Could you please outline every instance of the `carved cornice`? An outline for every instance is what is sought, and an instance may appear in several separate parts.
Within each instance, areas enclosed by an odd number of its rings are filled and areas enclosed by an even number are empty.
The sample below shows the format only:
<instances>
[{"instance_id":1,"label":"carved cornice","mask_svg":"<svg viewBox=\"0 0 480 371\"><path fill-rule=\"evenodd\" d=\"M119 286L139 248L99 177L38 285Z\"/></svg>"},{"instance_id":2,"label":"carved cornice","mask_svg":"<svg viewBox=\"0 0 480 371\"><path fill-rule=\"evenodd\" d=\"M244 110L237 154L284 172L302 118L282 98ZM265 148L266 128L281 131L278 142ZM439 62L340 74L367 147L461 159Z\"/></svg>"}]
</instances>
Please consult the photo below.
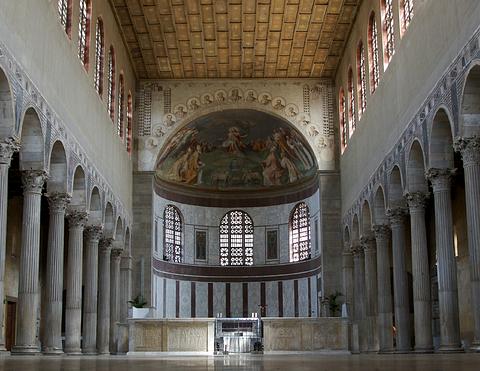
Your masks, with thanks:
<instances>
[{"instance_id":1,"label":"carved cornice","mask_svg":"<svg viewBox=\"0 0 480 371\"><path fill-rule=\"evenodd\" d=\"M399 225L403 223L405 218L408 214L408 212L407 208L403 207L396 207L387 210L387 216L392 226Z\"/></svg>"},{"instance_id":2,"label":"carved cornice","mask_svg":"<svg viewBox=\"0 0 480 371\"><path fill-rule=\"evenodd\" d=\"M10 166L11 159L14 152L18 152L20 148L19 142L18 138L10 137L9 138L5 138L1 143L0 141L0 164L6 164Z\"/></svg>"},{"instance_id":3,"label":"carved cornice","mask_svg":"<svg viewBox=\"0 0 480 371\"><path fill-rule=\"evenodd\" d=\"M391 230L389 226L388 225L380 224L378 225L374 225L372 228L373 231L376 239L388 239L390 236Z\"/></svg>"},{"instance_id":4,"label":"carved cornice","mask_svg":"<svg viewBox=\"0 0 480 371\"><path fill-rule=\"evenodd\" d=\"M426 171L426 177L431 181L434 191L434 192L445 191L450 191L451 179L456 174L456 169L452 169L444 168L443 169L437 168L431 168Z\"/></svg>"},{"instance_id":5,"label":"carved cornice","mask_svg":"<svg viewBox=\"0 0 480 371\"><path fill-rule=\"evenodd\" d=\"M100 240L102 236L103 230L103 225L91 225L86 227L85 228L85 235L88 241L90 242L94 242L98 243Z\"/></svg>"},{"instance_id":6,"label":"carved cornice","mask_svg":"<svg viewBox=\"0 0 480 371\"><path fill-rule=\"evenodd\" d=\"M70 204L71 200L71 195L67 193L55 192L51 193L49 193L45 195L47 198L49 204L49 208L51 212L58 213L64 213L68 205Z\"/></svg>"},{"instance_id":7,"label":"carved cornice","mask_svg":"<svg viewBox=\"0 0 480 371\"><path fill-rule=\"evenodd\" d=\"M430 195L428 194L430 193L418 192L410 192L405 195L405 197L407 201L409 206L410 212L415 212L424 210L425 208Z\"/></svg>"},{"instance_id":8,"label":"carved cornice","mask_svg":"<svg viewBox=\"0 0 480 371\"><path fill-rule=\"evenodd\" d=\"M69 226L72 227L84 227L87 222L88 218L88 213L84 211L73 210L68 212L67 217L69 222Z\"/></svg>"},{"instance_id":9,"label":"carved cornice","mask_svg":"<svg viewBox=\"0 0 480 371\"><path fill-rule=\"evenodd\" d=\"M43 170L27 170L22 172L22 184L24 192L41 194L45 182L48 178L48 174Z\"/></svg>"},{"instance_id":10,"label":"carved cornice","mask_svg":"<svg viewBox=\"0 0 480 371\"><path fill-rule=\"evenodd\" d=\"M453 145L455 150L456 151L461 153L463 161L464 167L475 165L480 165L480 136L475 136L473 137L459 137L455 140Z\"/></svg>"}]
</instances>

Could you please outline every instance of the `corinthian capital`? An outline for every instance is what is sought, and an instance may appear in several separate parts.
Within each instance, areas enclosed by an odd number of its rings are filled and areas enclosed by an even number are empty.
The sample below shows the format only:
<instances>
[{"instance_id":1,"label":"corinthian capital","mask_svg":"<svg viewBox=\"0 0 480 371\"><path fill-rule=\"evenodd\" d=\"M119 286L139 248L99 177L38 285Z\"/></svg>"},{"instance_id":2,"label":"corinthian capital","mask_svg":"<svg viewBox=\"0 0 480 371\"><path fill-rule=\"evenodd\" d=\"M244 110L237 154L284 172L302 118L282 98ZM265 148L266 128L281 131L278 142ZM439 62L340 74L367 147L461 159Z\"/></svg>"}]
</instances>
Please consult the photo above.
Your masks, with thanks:
<instances>
[{"instance_id":1,"label":"corinthian capital","mask_svg":"<svg viewBox=\"0 0 480 371\"><path fill-rule=\"evenodd\" d=\"M50 211L57 213L61 212L65 212L66 208L67 207L71 200L71 196L69 194L65 193L57 192L52 192L54 193L50 193L46 194L47 199L49 204L49 207Z\"/></svg>"},{"instance_id":2,"label":"corinthian capital","mask_svg":"<svg viewBox=\"0 0 480 371\"><path fill-rule=\"evenodd\" d=\"M99 242L102 235L103 230L103 226L101 225L90 225L92 226L87 226L84 231L86 236L87 240L92 241Z\"/></svg>"},{"instance_id":3,"label":"corinthian capital","mask_svg":"<svg viewBox=\"0 0 480 371\"><path fill-rule=\"evenodd\" d=\"M113 242L114 241L113 238L101 238L99 242L99 247L100 251L107 252L111 250Z\"/></svg>"},{"instance_id":4,"label":"corinthian capital","mask_svg":"<svg viewBox=\"0 0 480 371\"><path fill-rule=\"evenodd\" d=\"M123 252L123 249L122 249L118 247L114 247L112 250L111 255L113 259L120 259Z\"/></svg>"},{"instance_id":5,"label":"corinthian capital","mask_svg":"<svg viewBox=\"0 0 480 371\"><path fill-rule=\"evenodd\" d=\"M44 184L48 177L47 173L43 170L27 170L22 172L22 183L24 192L28 192L41 194Z\"/></svg>"},{"instance_id":6,"label":"corinthian capital","mask_svg":"<svg viewBox=\"0 0 480 371\"><path fill-rule=\"evenodd\" d=\"M69 222L69 226L72 227L84 227L88 219L88 213L84 211L74 210L68 212L67 217Z\"/></svg>"},{"instance_id":7,"label":"corinthian capital","mask_svg":"<svg viewBox=\"0 0 480 371\"><path fill-rule=\"evenodd\" d=\"M20 146L17 138L9 137L11 138L6 138L1 141L0 142L0 164L7 164L9 167L13 153L19 151Z\"/></svg>"},{"instance_id":8,"label":"corinthian capital","mask_svg":"<svg viewBox=\"0 0 480 371\"><path fill-rule=\"evenodd\" d=\"M365 252L369 252L373 250L374 252L375 248L375 239L374 235L370 233L370 234L363 235L360 239L360 243L363 248L364 248Z\"/></svg>"},{"instance_id":9,"label":"corinthian capital","mask_svg":"<svg viewBox=\"0 0 480 371\"><path fill-rule=\"evenodd\" d=\"M364 248L363 247L360 243L359 241L355 241L352 245L351 250L354 257L358 257L362 256L364 252Z\"/></svg>"},{"instance_id":10,"label":"corinthian capital","mask_svg":"<svg viewBox=\"0 0 480 371\"><path fill-rule=\"evenodd\" d=\"M429 195L428 193L420 192L410 192L405 195L405 197L408 203L411 212L420 211L425 209Z\"/></svg>"},{"instance_id":11,"label":"corinthian capital","mask_svg":"<svg viewBox=\"0 0 480 371\"><path fill-rule=\"evenodd\" d=\"M473 137L459 137L455 140L453 145L455 150L456 151L461 153L464 165L464 166L479 165L480 163L480 136L475 136Z\"/></svg>"},{"instance_id":12,"label":"corinthian capital","mask_svg":"<svg viewBox=\"0 0 480 371\"><path fill-rule=\"evenodd\" d=\"M379 224L378 225L374 225L372 229L373 229L374 233L376 239L388 239L390 235L391 231L389 225Z\"/></svg>"},{"instance_id":13,"label":"corinthian capital","mask_svg":"<svg viewBox=\"0 0 480 371\"><path fill-rule=\"evenodd\" d=\"M408 214L408 212L407 208L403 207L396 207L387 210L387 216L389 219L392 226L397 225L403 223L405 218Z\"/></svg>"},{"instance_id":14,"label":"corinthian capital","mask_svg":"<svg viewBox=\"0 0 480 371\"><path fill-rule=\"evenodd\" d=\"M435 192L442 191L450 191L451 178L456 174L456 169L450 169L446 168L442 169L438 168L431 168L426 171L426 177L431 181L433 188Z\"/></svg>"}]
</instances>

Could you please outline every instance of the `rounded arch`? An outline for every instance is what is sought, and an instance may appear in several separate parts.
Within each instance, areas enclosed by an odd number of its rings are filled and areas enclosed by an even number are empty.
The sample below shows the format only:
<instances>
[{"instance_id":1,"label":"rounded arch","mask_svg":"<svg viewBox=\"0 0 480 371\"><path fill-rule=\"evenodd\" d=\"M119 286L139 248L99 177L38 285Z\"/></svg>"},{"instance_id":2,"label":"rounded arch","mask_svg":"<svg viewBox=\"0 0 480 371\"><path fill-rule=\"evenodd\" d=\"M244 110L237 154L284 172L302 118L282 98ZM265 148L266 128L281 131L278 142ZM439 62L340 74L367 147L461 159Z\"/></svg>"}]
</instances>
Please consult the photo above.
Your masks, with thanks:
<instances>
[{"instance_id":1,"label":"rounded arch","mask_svg":"<svg viewBox=\"0 0 480 371\"><path fill-rule=\"evenodd\" d=\"M432 123L430 138L430 146L429 150L430 168L453 168L454 164L453 135L452 124L449 113L445 108L440 107L434 116Z\"/></svg>"},{"instance_id":2,"label":"rounded arch","mask_svg":"<svg viewBox=\"0 0 480 371\"><path fill-rule=\"evenodd\" d=\"M471 137L476 135L480 135L480 61L477 61L469 71L465 80L461 102L461 118L460 122L461 124L461 135L467 137Z\"/></svg>"},{"instance_id":3,"label":"rounded arch","mask_svg":"<svg viewBox=\"0 0 480 371\"><path fill-rule=\"evenodd\" d=\"M85 173L82 166L78 165L75 169L72 181L72 195L71 206L75 208L86 209L87 204L86 195L87 197L86 190L86 180Z\"/></svg>"},{"instance_id":4,"label":"rounded arch","mask_svg":"<svg viewBox=\"0 0 480 371\"><path fill-rule=\"evenodd\" d=\"M385 193L382 185L379 185L375 193L373 204L374 206L374 220L375 224L387 224L386 207Z\"/></svg>"},{"instance_id":5,"label":"rounded arch","mask_svg":"<svg viewBox=\"0 0 480 371\"><path fill-rule=\"evenodd\" d=\"M181 212L175 205L170 204L165 207L163 215L163 228L164 260L179 263L183 261L184 254L183 249L183 217Z\"/></svg>"},{"instance_id":6,"label":"rounded arch","mask_svg":"<svg viewBox=\"0 0 480 371\"><path fill-rule=\"evenodd\" d=\"M123 228L123 222L121 217L119 216L118 216L116 221L115 230L115 241L119 242L123 242L124 233Z\"/></svg>"},{"instance_id":7,"label":"rounded arch","mask_svg":"<svg viewBox=\"0 0 480 371\"><path fill-rule=\"evenodd\" d=\"M125 229L124 247L124 252L125 252L127 256L129 256L131 251L130 236L130 229L127 225Z\"/></svg>"},{"instance_id":8,"label":"rounded arch","mask_svg":"<svg viewBox=\"0 0 480 371\"><path fill-rule=\"evenodd\" d=\"M311 257L311 237L310 214L308 205L304 202L300 202L293 208L290 214L289 225L289 240L290 262L294 262L306 260Z\"/></svg>"},{"instance_id":9,"label":"rounded arch","mask_svg":"<svg viewBox=\"0 0 480 371\"><path fill-rule=\"evenodd\" d=\"M406 176L407 188L409 192L428 192L428 185L425 176L425 158L422 146L418 140L415 140L410 148L409 154L407 159Z\"/></svg>"},{"instance_id":10,"label":"rounded arch","mask_svg":"<svg viewBox=\"0 0 480 371\"><path fill-rule=\"evenodd\" d=\"M220 264L223 266L250 266L254 264L253 255L253 238L254 226L252 218L245 212L241 210L233 210L228 212L222 217L220 225Z\"/></svg>"},{"instance_id":11,"label":"rounded arch","mask_svg":"<svg viewBox=\"0 0 480 371\"><path fill-rule=\"evenodd\" d=\"M100 192L97 186L94 186L91 191L89 205L89 224L94 225L101 225L102 223L103 212Z\"/></svg>"},{"instance_id":12,"label":"rounded arch","mask_svg":"<svg viewBox=\"0 0 480 371\"><path fill-rule=\"evenodd\" d=\"M352 226L352 236L351 240L352 244L354 243L358 243L360 237L359 220L358 216L359 215L355 214L353 219Z\"/></svg>"},{"instance_id":13,"label":"rounded arch","mask_svg":"<svg viewBox=\"0 0 480 371\"><path fill-rule=\"evenodd\" d=\"M402 207L406 205L404 197L403 186L403 181L401 171L398 165L395 165L390 173L389 177L389 181L388 198L389 208Z\"/></svg>"},{"instance_id":14,"label":"rounded arch","mask_svg":"<svg viewBox=\"0 0 480 371\"><path fill-rule=\"evenodd\" d=\"M56 141L53 146L50 154L49 167L49 178L47 182L47 188L48 192L67 192L67 173L68 175L66 153L62 141Z\"/></svg>"},{"instance_id":15,"label":"rounded arch","mask_svg":"<svg viewBox=\"0 0 480 371\"><path fill-rule=\"evenodd\" d=\"M39 116L33 107L29 107L24 113L21 128L20 168L20 170L45 170L44 143L44 138L41 124Z\"/></svg>"},{"instance_id":16,"label":"rounded arch","mask_svg":"<svg viewBox=\"0 0 480 371\"><path fill-rule=\"evenodd\" d=\"M362 229L361 231L362 235L366 235L370 233L371 233L372 227L372 218L370 205L368 201L369 200L365 200L362 207Z\"/></svg>"},{"instance_id":17,"label":"rounded arch","mask_svg":"<svg viewBox=\"0 0 480 371\"><path fill-rule=\"evenodd\" d=\"M345 245L349 246L350 244L350 233L349 226L347 225L345 225L343 236L344 244Z\"/></svg>"},{"instance_id":18,"label":"rounded arch","mask_svg":"<svg viewBox=\"0 0 480 371\"><path fill-rule=\"evenodd\" d=\"M114 216L113 207L111 203L107 202L105 209L104 224L104 235L108 238L112 238L114 237L115 227Z\"/></svg>"},{"instance_id":19,"label":"rounded arch","mask_svg":"<svg viewBox=\"0 0 480 371\"><path fill-rule=\"evenodd\" d=\"M0 138L4 138L9 137L15 135L15 114L13 94L10 85L7 75L4 72L2 68L0 68Z\"/></svg>"}]
</instances>

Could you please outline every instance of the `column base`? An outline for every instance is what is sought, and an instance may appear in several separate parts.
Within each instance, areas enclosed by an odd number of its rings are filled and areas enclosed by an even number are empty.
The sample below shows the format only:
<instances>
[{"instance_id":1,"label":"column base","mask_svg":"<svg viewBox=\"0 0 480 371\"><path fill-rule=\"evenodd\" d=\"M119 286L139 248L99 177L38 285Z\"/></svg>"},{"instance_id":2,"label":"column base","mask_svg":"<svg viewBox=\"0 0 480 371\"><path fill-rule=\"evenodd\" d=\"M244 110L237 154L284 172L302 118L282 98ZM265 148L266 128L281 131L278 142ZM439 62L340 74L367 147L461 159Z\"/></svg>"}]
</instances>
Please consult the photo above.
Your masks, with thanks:
<instances>
[{"instance_id":1,"label":"column base","mask_svg":"<svg viewBox=\"0 0 480 371\"><path fill-rule=\"evenodd\" d=\"M460 353L464 352L464 349L459 346L449 345L441 345L436 351L436 353Z\"/></svg>"},{"instance_id":2,"label":"column base","mask_svg":"<svg viewBox=\"0 0 480 371\"><path fill-rule=\"evenodd\" d=\"M480 353L480 341L474 341L471 345L469 349L469 351L477 353Z\"/></svg>"},{"instance_id":3,"label":"column base","mask_svg":"<svg viewBox=\"0 0 480 371\"><path fill-rule=\"evenodd\" d=\"M76 348L72 349L65 349L65 354L70 355L80 355L82 354L82 350L79 348Z\"/></svg>"},{"instance_id":4,"label":"column base","mask_svg":"<svg viewBox=\"0 0 480 371\"><path fill-rule=\"evenodd\" d=\"M377 354L396 354L395 349L391 348L393 349L383 349L378 351Z\"/></svg>"},{"instance_id":5,"label":"column base","mask_svg":"<svg viewBox=\"0 0 480 371\"><path fill-rule=\"evenodd\" d=\"M41 352L45 355L62 355L64 354L63 349L59 348L55 348L51 347L53 348L46 348Z\"/></svg>"},{"instance_id":6,"label":"column base","mask_svg":"<svg viewBox=\"0 0 480 371\"><path fill-rule=\"evenodd\" d=\"M432 346L432 348L428 347L429 348L415 348L413 351L413 353L418 354L429 354L434 353L434 350Z\"/></svg>"},{"instance_id":7,"label":"column base","mask_svg":"<svg viewBox=\"0 0 480 371\"><path fill-rule=\"evenodd\" d=\"M98 354L98 353L96 349L86 349L82 350L82 355L89 356L99 355Z\"/></svg>"},{"instance_id":8,"label":"column base","mask_svg":"<svg viewBox=\"0 0 480 371\"><path fill-rule=\"evenodd\" d=\"M394 354L408 354L412 353L412 350L396 350L395 349Z\"/></svg>"},{"instance_id":9,"label":"column base","mask_svg":"<svg viewBox=\"0 0 480 371\"><path fill-rule=\"evenodd\" d=\"M14 355L33 355L40 354L40 350L38 346L27 346L29 345L23 346L24 345L20 346L14 346L12 349L11 354Z\"/></svg>"}]
</instances>

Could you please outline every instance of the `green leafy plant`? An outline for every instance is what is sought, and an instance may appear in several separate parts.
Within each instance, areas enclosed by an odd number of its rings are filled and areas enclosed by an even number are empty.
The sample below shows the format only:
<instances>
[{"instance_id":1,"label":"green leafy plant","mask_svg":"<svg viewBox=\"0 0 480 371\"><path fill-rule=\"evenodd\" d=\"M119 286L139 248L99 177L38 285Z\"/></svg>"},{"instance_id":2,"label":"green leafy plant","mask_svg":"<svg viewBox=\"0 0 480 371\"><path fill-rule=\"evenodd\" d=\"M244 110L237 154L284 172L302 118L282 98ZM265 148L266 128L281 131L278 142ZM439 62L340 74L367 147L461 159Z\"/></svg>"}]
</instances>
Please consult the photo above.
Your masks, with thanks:
<instances>
[{"instance_id":1,"label":"green leafy plant","mask_svg":"<svg viewBox=\"0 0 480 371\"><path fill-rule=\"evenodd\" d=\"M142 295L137 295L134 299L129 301L129 302L133 307L138 308L143 308L146 306L147 302Z\"/></svg>"},{"instance_id":2,"label":"green leafy plant","mask_svg":"<svg viewBox=\"0 0 480 371\"><path fill-rule=\"evenodd\" d=\"M335 293L331 294L327 297L330 313L330 315L334 317L338 315L336 314L340 312L341 304L337 302L338 298L342 297L344 295L338 291L335 291Z\"/></svg>"}]
</instances>

